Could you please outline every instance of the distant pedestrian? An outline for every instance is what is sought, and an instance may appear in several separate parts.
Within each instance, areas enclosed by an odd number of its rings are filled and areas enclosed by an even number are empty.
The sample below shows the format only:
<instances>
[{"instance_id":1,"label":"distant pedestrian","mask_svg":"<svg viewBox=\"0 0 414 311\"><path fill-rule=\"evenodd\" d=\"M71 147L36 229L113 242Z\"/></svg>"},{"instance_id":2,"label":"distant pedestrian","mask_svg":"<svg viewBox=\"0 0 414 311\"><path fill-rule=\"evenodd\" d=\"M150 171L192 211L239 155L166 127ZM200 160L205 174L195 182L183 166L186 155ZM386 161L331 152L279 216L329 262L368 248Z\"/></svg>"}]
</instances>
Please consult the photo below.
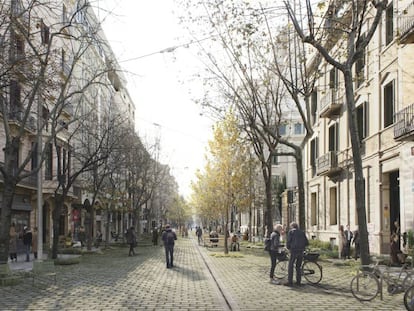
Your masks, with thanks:
<instances>
[{"instance_id":1,"label":"distant pedestrian","mask_svg":"<svg viewBox=\"0 0 414 311\"><path fill-rule=\"evenodd\" d=\"M9 242L9 252L10 260L13 261L13 260L17 262L17 238L18 236L15 228L15 224L14 221L11 225L9 232L10 239Z\"/></svg>"},{"instance_id":2,"label":"distant pedestrian","mask_svg":"<svg viewBox=\"0 0 414 311\"><path fill-rule=\"evenodd\" d=\"M351 243L353 239L353 234L351 230L349 225L347 225L346 228L345 232L344 230L345 238L344 253L344 257L348 259L350 259L350 255Z\"/></svg>"},{"instance_id":3,"label":"distant pedestrian","mask_svg":"<svg viewBox=\"0 0 414 311\"><path fill-rule=\"evenodd\" d=\"M165 230L162 235L162 240L164 244L166 260L166 264L167 268L173 268L174 266L173 261L174 263L174 256L173 258L174 252L175 240L177 240L177 238L176 234L171 228L169 224L165 225Z\"/></svg>"},{"instance_id":4,"label":"distant pedestrian","mask_svg":"<svg viewBox=\"0 0 414 311\"><path fill-rule=\"evenodd\" d=\"M84 247L86 239L86 235L85 228L82 226L81 226L78 233L78 239L81 243L81 247Z\"/></svg>"},{"instance_id":5,"label":"distant pedestrian","mask_svg":"<svg viewBox=\"0 0 414 311\"><path fill-rule=\"evenodd\" d=\"M343 225L341 225L339 226L338 241L338 258L340 259L344 258L344 251L345 243L346 239Z\"/></svg>"},{"instance_id":6,"label":"distant pedestrian","mask_svg":"<svg viewBox=\"0 0 414 311\"><path fill-rule=\"evenodd\" d=\"M203 231L201 227L197 227L196 232L196 233L198 240L198 244L201 245L202 241L202 237Z\"/></svg>"},{"instance_id":7,"label":"distant pedestrian","mask_svg":"<svg viewBox=\"0 0 414 311\"><path fill-rule=\"evenodd\" d=\"M158 245L158 228L156 227L154 227L152 231L152 241L154 246Z\"/></svg>"},{"instance_id":8,"label":"distant pedestrian","mask_svg":"<svg viewBox=\"0 0 414 311\"><path fill-rule=\"evenodd\" d=\"M30 260L30 255L32 243L32 233L28 227L26 226L24 226L23 237L23 243L25 247L26 259L27 262L31 261Z\"/></svg>"},{"instance_id":9,"label":"distant pedestrian","mask_svg":"<svg viewBox=\"0 0 414 311\"><path fill-rule=\"evenodd\" d=\"M360 240L359 231L357 228L354 232L353 237L353 242L355 250L354 257L355 261L356 260L359 258L360 254Z\"/></svg>"},{"instance_id":10,"label":"distant pedestrian","mask_svg":"<svg viewBox=\"0 0 414 311\"><path fill-rule=\"evenodd\" d=\"M34 255L34 259L37 259L38 257L38 230L35 226L32 235L32 250Z\"/></svg>"},{"instance_id":11,"label":"distant pedestrian","mask_svg":"<svg viewBox=\"0 0 414 311\"><path fill-rule=\"evenodd\" d=\"M297 223L293 222L290 225L290 230L288 234L287 241L287 247L290 251L290 257L288 267L288 282L283 285L289 286L293 286L293 267L295 264L296 270L296 285L299 286L301 285L301 267L303 259L304 251L306 247L309 243L307 238L304 232L300 230Z\"/></svg>"},{"instance_id":12,"label":"distant pedestrian","mask_svg":"<svg viewBox=\"0 0 414 311\"><path fill-rule=\"evenodd\" d=\"M281 255L280 244L280 239L281 233L283 229L282 225L278 224L274 227L273 231L270 236L270 246L269 253L271 261L270 278L270 283L275 284L279 284L279 282L275 280L274 279L274 273L278 257L279 259Z\"/></svg>"},{"instance_id":13,"label":"distant pedestrian","mask_svg":"<svg viewBox=\"0 0 414 311\"><path fill-rule=\"evenodd\" d=\"M135 230L136 229L132 226L127 230L126 235L126 240L130 247L129 250L129 256L134 256L135 254L134 247L136 246L137 242L137 238Z\"/></svg>"}]
</instances>

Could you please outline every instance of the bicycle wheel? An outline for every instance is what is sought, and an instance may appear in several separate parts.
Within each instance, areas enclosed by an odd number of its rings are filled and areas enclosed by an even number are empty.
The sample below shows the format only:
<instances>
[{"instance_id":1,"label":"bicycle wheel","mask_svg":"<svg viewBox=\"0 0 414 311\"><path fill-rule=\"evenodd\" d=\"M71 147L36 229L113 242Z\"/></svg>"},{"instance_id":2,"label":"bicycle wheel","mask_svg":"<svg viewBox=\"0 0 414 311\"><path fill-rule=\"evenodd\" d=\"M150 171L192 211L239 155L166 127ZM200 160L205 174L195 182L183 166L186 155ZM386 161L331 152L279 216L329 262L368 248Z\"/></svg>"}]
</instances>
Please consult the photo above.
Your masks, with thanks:
<instances>
[{"instance_id":1,"label":"bicycle wheel","mask_svg":"<svg viewBox=\"0 0 414 311\"><path fill-rule=\"evenodd\" d=\"M288 261L286 260L282 261L278 261L275 267L274 276L274 278L278 279L282 279L286 277L288 274Z\"/></svg>"},{"instance_id":2,"label":"bicycle wheel","mask_svg":"<svg viewBox=\"0 0 414 311\"><path fill-rule=\"evenodd\" d=\"M405 290L412 286L414 286L414 275L410 273L406 272L407 274L403 281L402 285L404 289Z\"/></svg>"},{"instance_id":3,"label":"bicycle wheel","mask_svg":"<svg viewBox=\"0 0 414 311\"><path fill-rule=\"evenodd\" d=\"M317 284L321 281L322 277L322 268L317 262L309 261L305 261L302 266L302 272L304 277L308 282L313 284Z\"/></svg>"},{"instance_id":4,"label":"bicycle wheel","mask_svg":"<svg viewBox=\"0 0 414 311\"><path fill-rule=\"evenodd\" d=\"M370 301L376 297L379 291L379 285L378 278L372 273L366 271L362 271L357 274L351 281L351 292L355 298L361 301Z\"/></svg>"},{"instance_id":5,"label":"bicycle wheel","mask_svg":"<svg viewBox=\"0 0 414 311\"><path fill-rule=\"evenodd\" d=\"M412 311L414 311L414 285L410 287L405 291L404 298L404 304L407 310Z\"/></svg>"}]
</instances>

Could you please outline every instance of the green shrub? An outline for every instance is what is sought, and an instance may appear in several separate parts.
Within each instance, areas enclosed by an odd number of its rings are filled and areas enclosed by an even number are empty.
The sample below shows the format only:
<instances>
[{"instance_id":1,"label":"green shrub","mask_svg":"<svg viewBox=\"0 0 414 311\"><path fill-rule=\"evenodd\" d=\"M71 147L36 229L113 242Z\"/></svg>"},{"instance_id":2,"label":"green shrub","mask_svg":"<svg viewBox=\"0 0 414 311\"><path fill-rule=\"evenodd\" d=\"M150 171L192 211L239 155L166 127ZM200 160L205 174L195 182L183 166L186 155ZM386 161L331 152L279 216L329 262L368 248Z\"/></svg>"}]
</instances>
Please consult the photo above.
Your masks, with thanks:
<instances>
[{"instance_id":1,"label":"green shrub","mask_svg":"<svg viewBox=\"0 0 414 311\"><path fill-rule=\"evenodd\" d=\"M312 239L310 240L309 241L309 247L312 249L331 250L331 246L330 242L323 241L316 239Z\"/></svg>"}]
</instances>

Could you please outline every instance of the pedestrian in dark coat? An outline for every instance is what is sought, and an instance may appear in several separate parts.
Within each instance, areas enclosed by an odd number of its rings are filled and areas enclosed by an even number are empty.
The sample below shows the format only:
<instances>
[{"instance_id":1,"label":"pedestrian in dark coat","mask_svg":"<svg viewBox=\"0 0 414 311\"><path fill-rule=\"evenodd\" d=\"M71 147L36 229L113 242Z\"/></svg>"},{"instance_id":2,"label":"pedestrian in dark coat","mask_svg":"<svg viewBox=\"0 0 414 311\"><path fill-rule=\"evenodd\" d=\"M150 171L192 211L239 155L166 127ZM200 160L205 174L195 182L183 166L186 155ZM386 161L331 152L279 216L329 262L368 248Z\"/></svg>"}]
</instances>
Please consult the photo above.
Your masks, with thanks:
<instances>
[{"instance_id":1,"label":"pedestrian in dark coat","mask_svg":"<svg viewBox=\"0 0 414 311\"><path fill-rule=\"evenodd\" d=\"M176 234L171 228L169 224L167 224L165 228L165 230L162 235L162 240L164 244L166 260L166 264L167 268L173 268L174 266L174 259L173 254L174 256L174 250L175 240L177 240L177 238Z\"/></svg>"},{"instance_id":2,"label":"pedestrian in dark coat","mask_svg":"<svg viewBox=\"0 0 414 311\"><path fill-rule=\"evenodd\" d=\"M275 284L281 284L276 280L274 278L274 273L277 261L277 259L281 257L280 240L280 236L283 229L282 225L278 224L274 227L273 231L270 236L270 246L269 253L271 261L270 278L270 283Z\"/></svg>"},{"instance_id":3,"label":"pedestrian in dark coat","mask_svg":"<svg viewBox=\"0 0 414 311\"><path fill-rule=\"evenodd\" d=\"M30 230L27 226L24 226L23 237L23 243L25 247L26 256L26 260L27 262L30 261L30 256L32 241L32 234Z\"/></svg>"},{"instance_id":4,"label":"pedestrian in dark coat","mask_svg":"<svg viewBox=\"0 0 414 311\"><path fill-rule=\"evenodd\" d=\"M309 243L307 238L304 232L300 230L297 223L293 222L290 225L290 230L288 234L287 242L286 246L290 251L290 256L288 268L288 281L285 285L289 286L293 286L293 266L296 265L296 285L301 286L301 267L303 259L304 251L306 247Z\"/></svg>"},{"instance_id":5,"label":"pedestrian in dark coat","mask_svg":"<svg viewBox=\"0 0 414 311\"><path fill-rule=\"evenodd\" d=\"M127 242L129 245L130 246L129 251L129 256L131 256L135 255L134 247L136 246L137 240L136 234L135 230L133 226L131 226L127 231L126 236Z\"/></svg>"}]
</instances>

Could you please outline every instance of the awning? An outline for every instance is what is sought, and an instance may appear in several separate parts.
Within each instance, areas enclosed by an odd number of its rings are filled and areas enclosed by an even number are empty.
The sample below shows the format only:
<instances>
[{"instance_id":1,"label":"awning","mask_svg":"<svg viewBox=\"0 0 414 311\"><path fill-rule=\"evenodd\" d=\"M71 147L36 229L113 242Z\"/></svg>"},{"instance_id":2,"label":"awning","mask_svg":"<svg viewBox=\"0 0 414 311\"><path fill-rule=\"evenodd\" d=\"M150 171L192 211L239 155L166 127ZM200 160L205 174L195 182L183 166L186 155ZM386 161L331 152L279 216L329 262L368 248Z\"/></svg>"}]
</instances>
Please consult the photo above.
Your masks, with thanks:
<instances>
[{"instance_id":1,"label":"awning","mask_svg":"<svg viewBox=\"0 0 414 311\"><path fill-rule=\"evenodd\" d=\"M25 211L32 211L32 206L30 204L21 202L17 202L19 203L13 203L12 208L12 210Z\"/></svg>"}]
</instances>

